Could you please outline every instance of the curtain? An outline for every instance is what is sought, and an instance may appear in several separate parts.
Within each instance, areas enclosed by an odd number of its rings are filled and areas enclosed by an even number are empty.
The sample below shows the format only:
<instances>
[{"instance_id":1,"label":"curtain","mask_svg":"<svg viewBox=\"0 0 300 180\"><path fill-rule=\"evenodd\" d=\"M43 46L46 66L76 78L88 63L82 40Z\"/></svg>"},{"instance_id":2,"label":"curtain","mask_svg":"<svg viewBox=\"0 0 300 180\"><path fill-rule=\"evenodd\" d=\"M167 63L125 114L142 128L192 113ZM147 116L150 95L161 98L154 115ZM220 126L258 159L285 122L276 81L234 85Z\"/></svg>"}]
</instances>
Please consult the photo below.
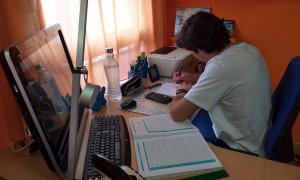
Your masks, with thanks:
<instances>
[{"instance_id":1,"label":"curtain","mask_svg":"<svg viewBox=\"0 0 300 180\"><path fill-rule=\"evenodd\" d=\"M163 41L162 34L162 16L157 16L162 13L162 5L164 1L152 0L88 0L88 7L86 31L85 53L84 64L87 68L89 72L89 76L88 81L98 84L101 86L107 86L106 76L103 69L104 53L105 48L109 47L113 47L116 59L119 61L119 67L120 79L123 80L128 77L128 72L131 62L135 60L142 51L146 51L146 55L160 46L162 46ZM45 27L58 23L61 25L72 59L75 65L76 56L78 24L80 4L80 0L40 0L42 9L43 21ZM160 22L155 27L154 22Z\"/></svg>"},{"instance_id":2,"label":"curtain","mask_svg":"<svg viewBox=\"0 0 300 180\"><path fill-rule=\"evenodd\" d=\"M35 0L0 0L0 51L11 44L40 29L38 19L36 8ZM1 127L0 136L0 149L6 149L14 142L20 141L24 139L26 135L24 122L19 108L4 73L2 67L0 67L0 89L1 87L0 96L0 129Z\"/></svg>"},{"instance_id":3,"label":"curtain","mask_svg":"<svg viewBox=\"0 0 300 180\"><path fill-rule=\"evenodd\" d=\"M163 45L163 7L165 7L165 0L89 0L86 35L85 56L85 65L89 71L89 77L88 81L98 84L101 86L106 86L106 81L105 74L103 70L104 49L107 47L113 47L120 65L120 79L126 79L129 68L129 64L144 50L147 56L150 52ZM75 65L78 25L80 4L80 0L0 0L0 50L9 45L16 42L38 30L56 23L60 24L73 60ZM14 142L22 140L26 137L24 122L19 108L7 81L2 68L0 68L0 85L1 89L0 94L0 149L4 149L10 146Z\"/></svg>"}]
</instances>

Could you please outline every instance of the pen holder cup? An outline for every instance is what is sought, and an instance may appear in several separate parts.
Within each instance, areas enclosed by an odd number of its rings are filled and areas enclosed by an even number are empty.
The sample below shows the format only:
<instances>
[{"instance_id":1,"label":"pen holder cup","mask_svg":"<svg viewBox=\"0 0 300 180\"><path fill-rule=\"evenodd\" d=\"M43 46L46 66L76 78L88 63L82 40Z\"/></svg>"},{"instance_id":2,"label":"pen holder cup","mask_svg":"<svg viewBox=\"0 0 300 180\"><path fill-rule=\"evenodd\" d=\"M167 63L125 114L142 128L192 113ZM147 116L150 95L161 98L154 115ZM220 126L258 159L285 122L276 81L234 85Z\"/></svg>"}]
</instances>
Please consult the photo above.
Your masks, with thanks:
<instances>
[{"instance_id":1,"label":"pen holder cup","mask_svg":"<svg viewBox=\"0 0 300 180\"><path fill-rule=\"evenodd\" d=\"M147 78L148 67L148 63L145 59L145 61L141 67L140 76L143 78Z\"/></svg>"}]
</instances>

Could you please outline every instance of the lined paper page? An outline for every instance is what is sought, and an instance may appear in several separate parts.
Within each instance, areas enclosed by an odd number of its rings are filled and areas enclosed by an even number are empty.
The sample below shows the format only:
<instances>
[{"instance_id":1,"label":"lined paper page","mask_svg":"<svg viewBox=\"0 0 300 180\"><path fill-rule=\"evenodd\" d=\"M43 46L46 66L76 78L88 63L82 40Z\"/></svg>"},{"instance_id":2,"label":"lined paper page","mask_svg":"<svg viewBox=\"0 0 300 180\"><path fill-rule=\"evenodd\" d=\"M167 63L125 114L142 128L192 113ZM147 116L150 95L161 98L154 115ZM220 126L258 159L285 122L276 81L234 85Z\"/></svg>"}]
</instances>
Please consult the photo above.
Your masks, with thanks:
<instances>
[{"instance_id":1,"label":"lined paper page","mask_svg":"<svg viewBox=\"0 0 300 180\"><path fill-rule=\"evenodd\" d=\"M136 152L138 153L137 158L139 167L139 171L143 176L148 177L152 177L164 175L168 175L186 173L194 171L212 171L222 167L221 163L218 160L205 141L201 137L196 134L184 134L179 136L172 136L160 138L156 138L140 140L136 140Z\"/></svg>"},{"instance_id":2,"label":"lined paper page","mask_svg":"<svg viewBox=\"0 0 300 180\"><path fill-rule=\"evenodd\" d=\"M155 141L143 142L143 147L144 145L148 164L149 166L149 170L153 170L164 169L175 167L182 167L189 166L197 164L203 164L213 162L216 160L212 156L210 152L205 149L201 146L200 138L196 137L181 137L183 138L164 139L159 141Z\"/></svg>"},{"instance_id":3,"label":"lined paper page","mask_svg":"<svg viewBox=\"0 0 300 180\"><path fill-rule=\"evenodd\" d=\"M139 136L143 136L146 137L151 135L158 136L159 136L163 134L169 134L174 133L172 134L179 133L184 133L184 131L190 132L193 131L198 131L198 130L189 120L177 122L172 119L170 115L171 114L160 114L162 115L144 116L145 117L130 118L129 121L132 128L132 132L135 137Z\"/></svg>"}]
</instances>

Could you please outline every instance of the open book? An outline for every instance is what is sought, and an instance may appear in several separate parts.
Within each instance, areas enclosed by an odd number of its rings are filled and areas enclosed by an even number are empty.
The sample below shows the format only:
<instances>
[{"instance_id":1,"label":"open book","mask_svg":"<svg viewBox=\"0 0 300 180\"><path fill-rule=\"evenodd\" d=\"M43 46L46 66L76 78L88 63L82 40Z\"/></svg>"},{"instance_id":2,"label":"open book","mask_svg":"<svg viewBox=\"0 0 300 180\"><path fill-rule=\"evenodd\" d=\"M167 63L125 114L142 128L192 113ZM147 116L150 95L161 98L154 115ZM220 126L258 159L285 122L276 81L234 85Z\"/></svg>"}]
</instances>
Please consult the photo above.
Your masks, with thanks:
<instances>
[{"instance_id":1,"label":"open book","mask_svg":"<svg viewBox=\"0 0 300 180\"><path fill-rule=\"evenodd\" d=\"M162 115L157 115L134 118L130 118L129 120L134 140L135 149L139 172L141 175L147 179L155 179L192 174L200 174L214 172L223 169L221 164L204 139L197 128L188 120L180 122L173 121L169 114L160 114Z\"/></svg>"}]
</instances>

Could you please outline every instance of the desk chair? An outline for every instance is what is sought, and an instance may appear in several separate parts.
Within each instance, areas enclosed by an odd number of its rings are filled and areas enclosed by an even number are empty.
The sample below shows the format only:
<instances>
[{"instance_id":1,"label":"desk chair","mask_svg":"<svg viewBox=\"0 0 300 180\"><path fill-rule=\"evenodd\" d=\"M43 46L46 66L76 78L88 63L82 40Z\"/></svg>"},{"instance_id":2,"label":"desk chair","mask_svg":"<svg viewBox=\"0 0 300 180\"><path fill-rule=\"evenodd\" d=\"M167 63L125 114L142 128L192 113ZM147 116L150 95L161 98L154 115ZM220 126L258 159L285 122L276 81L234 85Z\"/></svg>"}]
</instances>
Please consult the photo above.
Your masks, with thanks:
<instances>
[{"instance_id":1,"label":"desk chair","mask_svg":"<svg viewBox=\"0 0 300 180\"><path fill-rule=\"evenodd\" d=\"M282 78L274 92L272 98L273 115L272 126L269 132L266 143L265 147L267 158L277 161L284 162L291 162L294 158L294 154L292 136L292 128L299 112L300 102L300 55L292 59L289 64Z\"/></svg>"}]
</instances>

